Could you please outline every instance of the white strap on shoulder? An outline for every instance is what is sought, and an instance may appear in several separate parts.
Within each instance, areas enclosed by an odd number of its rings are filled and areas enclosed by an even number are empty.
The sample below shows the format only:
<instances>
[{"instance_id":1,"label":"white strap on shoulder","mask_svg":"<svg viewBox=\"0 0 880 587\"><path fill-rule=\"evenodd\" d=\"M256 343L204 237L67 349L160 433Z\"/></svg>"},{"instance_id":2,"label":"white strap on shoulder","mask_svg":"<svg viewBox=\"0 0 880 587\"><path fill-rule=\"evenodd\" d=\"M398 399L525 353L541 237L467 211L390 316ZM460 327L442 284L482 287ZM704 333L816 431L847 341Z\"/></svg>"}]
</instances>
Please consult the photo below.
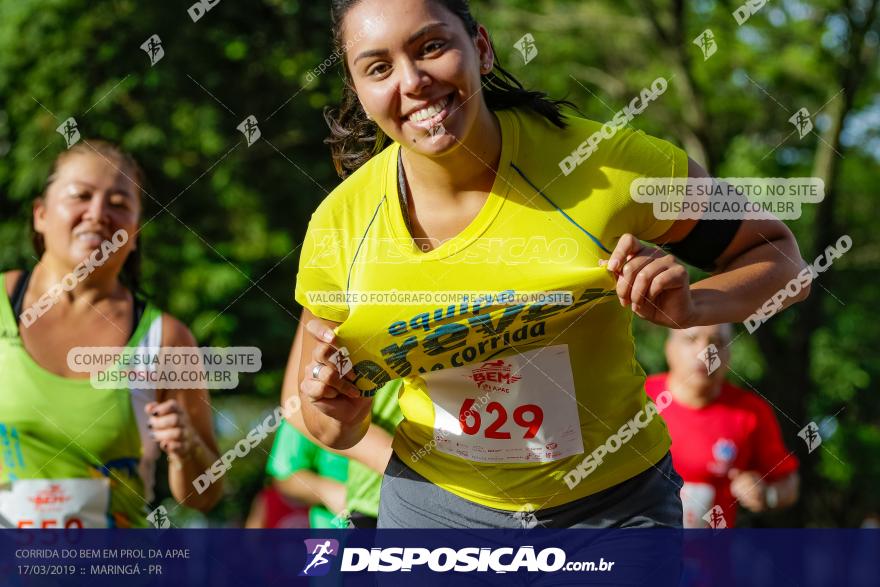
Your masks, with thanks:
<instances>
[{"instance_id":1,"label":"white strap on shoulder","mask_svg":"<svg viewBox=\"0 0 880 587\"><path fill-rule=\"evenodd\" d=\"M145 406L149 403L157 400L157 389L146 389L130 388L133 409L137 423L139 435L141 440L142 452L138 470L144 486L146 500L151 503L155 496L154 492L155 480L155 467L161 451L158 445L152 438L147 424L149 416L145 411ZM138 354L144 354L150 352L155 353L162 345L162 312L153 312L154 316L146 334L137 344ZM155 365L151 365L146 369L151 370L155 369Z\"/></svg>"}]
</instances>

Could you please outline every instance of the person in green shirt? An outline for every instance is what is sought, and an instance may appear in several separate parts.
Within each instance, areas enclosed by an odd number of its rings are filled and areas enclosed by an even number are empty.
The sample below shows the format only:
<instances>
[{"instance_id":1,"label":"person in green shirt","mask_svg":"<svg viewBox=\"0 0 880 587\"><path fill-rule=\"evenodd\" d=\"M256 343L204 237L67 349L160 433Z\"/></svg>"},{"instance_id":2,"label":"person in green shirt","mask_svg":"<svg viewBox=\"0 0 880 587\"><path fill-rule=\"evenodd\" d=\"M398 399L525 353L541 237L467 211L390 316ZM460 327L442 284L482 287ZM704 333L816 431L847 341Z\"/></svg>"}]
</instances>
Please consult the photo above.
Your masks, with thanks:
<instances>
[{"instance_id":1,"label":"person in green shirt","mask_svg":"<svg viewBox=\"0 0 880 587\"><path fill-rule=\"evenodd\" d=\"M349 459L322 448L310 440L285 420L277 430L274 443L267 464L267 473L276 480L276 486L285 496L296 499L311 506L309 510L309 522L311 528L331 528L338 527L338 521L346 506L346 481L348 477Z\"/></svg>"}]
</instances>

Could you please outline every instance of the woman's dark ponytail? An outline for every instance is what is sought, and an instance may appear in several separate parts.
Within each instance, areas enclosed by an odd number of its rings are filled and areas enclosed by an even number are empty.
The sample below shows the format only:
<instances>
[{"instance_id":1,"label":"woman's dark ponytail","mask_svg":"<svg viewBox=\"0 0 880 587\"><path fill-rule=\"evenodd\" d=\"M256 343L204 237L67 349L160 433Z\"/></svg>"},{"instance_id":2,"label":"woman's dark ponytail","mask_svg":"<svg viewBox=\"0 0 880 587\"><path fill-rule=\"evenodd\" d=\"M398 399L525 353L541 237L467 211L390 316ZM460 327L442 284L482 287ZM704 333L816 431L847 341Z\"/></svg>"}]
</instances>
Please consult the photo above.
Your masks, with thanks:
<instances>
[{"instance_id":1,"label":"woman's dark ponytail","mask_svg":"<svg viewBox=\"0 0 880 587\"><path fill-rule=\"evenodd\" d=\"M345 178L359 168L375 155L380 152L386 143L387 137L377 124L369 120L348 80L346 80L342 102L338 110L325 109L324 116L331 134L324 142L330 146L335 169L341 178Z\"/></svg>"},{"instance_id":2,"label":"woman's dark ponytail","mask_svg":"<svg viewBox=\"0 0 880 587\"><path fill-rule=\"evenodd\" d=\"M375 123L368 119L353 88L350 74L345 64L342 26L345 14L361 0L332 0L331 5L332 26L335 33L334 43L337 54L342 57L345 81L342 101L338 109L325 109L324 116L330 129L330 135L324 142L330 146L335 168L340 177L345 178L381 151L387 142L387 137ZM517 79L500 65L497 56L493 70L482 78L484 98L490 110L517 108L528 109L544 117L559 128L565 128L566 124L562 111L563 105L576 109L573 104L567 101L551 99L543 92L525 89ZM434 0L440 3L460 18L471 37L478 34L478 24L471 13L468 0Z\"/></svg>"},{"instance_id":3,"label":"woman's dark ponytail","mask_svg":"<svg viewBox=\"0 0 880 587\"><path fill-rule=\"evenodd\" d=\"M566 128L566 123L561 110L564 105L576 110L576 106L571 102L563 100L553 100L544 92L525 89L517 79L499 64L497 59L492 72L483 77L483 88L486 101L490 110L499 110L513 108L529 109L544 117L560 128Z\"/></svg>"}]
</instances>

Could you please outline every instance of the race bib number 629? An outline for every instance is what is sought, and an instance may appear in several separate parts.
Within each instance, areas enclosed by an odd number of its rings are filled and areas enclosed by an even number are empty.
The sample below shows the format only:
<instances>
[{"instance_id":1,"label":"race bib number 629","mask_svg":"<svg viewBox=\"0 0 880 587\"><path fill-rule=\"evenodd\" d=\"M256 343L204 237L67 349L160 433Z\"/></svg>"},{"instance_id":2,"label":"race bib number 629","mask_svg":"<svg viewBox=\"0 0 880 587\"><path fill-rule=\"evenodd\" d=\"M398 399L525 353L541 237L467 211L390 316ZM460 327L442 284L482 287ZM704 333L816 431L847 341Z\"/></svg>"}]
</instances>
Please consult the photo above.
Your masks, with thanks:
<instances>
[{"instance_id":1,"label":"race bib number 629","mask_svg":"<svg viewBox=\"0 0 880 587\"><path fill-rule=\"evenodd\" d=\"M501 463L548 462L583 453L583 448L578 411L567 345L558 345L461 367L433 372L424 375L428 393L434 405L434 440L438 450L477 462Z\"/></svg>"}]
</instances>

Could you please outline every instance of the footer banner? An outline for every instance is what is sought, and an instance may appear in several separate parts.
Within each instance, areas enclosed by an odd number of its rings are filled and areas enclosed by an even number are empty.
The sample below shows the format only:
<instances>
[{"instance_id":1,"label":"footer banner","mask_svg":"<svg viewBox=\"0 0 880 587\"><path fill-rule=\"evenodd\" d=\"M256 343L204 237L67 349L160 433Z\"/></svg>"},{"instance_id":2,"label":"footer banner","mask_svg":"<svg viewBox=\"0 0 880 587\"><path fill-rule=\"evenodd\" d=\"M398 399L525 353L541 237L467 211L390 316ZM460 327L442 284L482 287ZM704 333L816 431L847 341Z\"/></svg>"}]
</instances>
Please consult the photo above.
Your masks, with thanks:
<instances>
[{"instance_id":1,"label":"footer banner","mask_svg":"<svg viewBox=\"0 0 880 587\"><path fill-rule=\"evenodd\" d=\"M0 586L127 585L257 586L288 585L451 585L492 584L515 585L571 585L732 586L736 585L875 586L880 575L880 530L657 530L415 530L103 530L0 530Z\"/></svg>"}]
</instances>

